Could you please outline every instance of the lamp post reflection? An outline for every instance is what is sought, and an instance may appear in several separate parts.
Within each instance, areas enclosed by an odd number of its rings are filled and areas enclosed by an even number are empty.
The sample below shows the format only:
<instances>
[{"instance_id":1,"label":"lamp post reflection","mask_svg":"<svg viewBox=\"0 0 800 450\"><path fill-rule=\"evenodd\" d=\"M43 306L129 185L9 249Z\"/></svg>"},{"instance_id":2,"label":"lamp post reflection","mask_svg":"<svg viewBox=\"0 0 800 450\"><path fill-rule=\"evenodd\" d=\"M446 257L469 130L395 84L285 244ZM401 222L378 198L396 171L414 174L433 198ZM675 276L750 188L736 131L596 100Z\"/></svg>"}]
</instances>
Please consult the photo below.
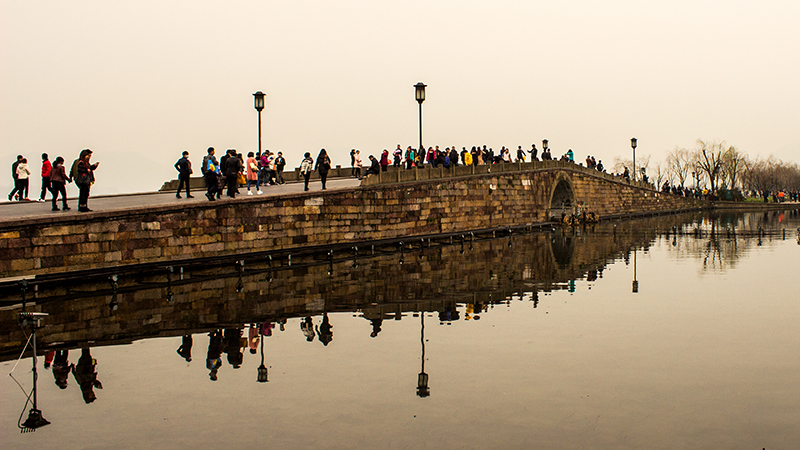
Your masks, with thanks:
<instances>
[{"instance_id":1,"label":"lamp post reflection","mask_svg":"<svg viewBox=\"0 0 800 450\"><path fill-rule=\"evenodd\" d=\"M36 329L40 327L41 316L46 316L46 313L31 313L23 312L19 315L22 326L29 326L32 333L32 344L33 352L32 365L33 383L32 396L33 400L32 409L29 410L28 418L21 424L20 428L21 432L32 432L41 427L51 423L42 417L42 413L38 408L38 400L37 383L38 379L37 366L37 350ZM31 401L29 396L28 401Z\"/></svg>"},{"instance_id":2,"label":"lamp post reflection","mask_svg":"<svg viewBox=\"0 0 800 450\"><path fill-rule=\"evenodd\" d=\"M268 370L264 362L264 339L262 335L260 338L260 349L261 363L257 370L257 382L262 383L268 382Z\"/></svg>"},{"instance_id":3,"label":"lamp post reflection","mask_svg":"<svg viewBox=\"0 0 800 450\"><path fill-rule=\"evenodd\" d=\"M634 249L633 268L633 276L632 289L632 293L638 293L639 291L639 284L637 278L637 253L636 249Z\"/></svg>"},{"instance_id":4,"label":"lamp post reflection","mask_svg":"<svg viewBox=\"0 0 800 450\"><path fill-rule=\"evenodd\" d=\"M417 397L418 396L422 398L430 396L430 392L428 384L429 380L429 377L424 368L425 364L425 355L424 320L425 312L421 311L420 315L421 319L421 371L418 375Z\"/></svg>"}]
</instances>

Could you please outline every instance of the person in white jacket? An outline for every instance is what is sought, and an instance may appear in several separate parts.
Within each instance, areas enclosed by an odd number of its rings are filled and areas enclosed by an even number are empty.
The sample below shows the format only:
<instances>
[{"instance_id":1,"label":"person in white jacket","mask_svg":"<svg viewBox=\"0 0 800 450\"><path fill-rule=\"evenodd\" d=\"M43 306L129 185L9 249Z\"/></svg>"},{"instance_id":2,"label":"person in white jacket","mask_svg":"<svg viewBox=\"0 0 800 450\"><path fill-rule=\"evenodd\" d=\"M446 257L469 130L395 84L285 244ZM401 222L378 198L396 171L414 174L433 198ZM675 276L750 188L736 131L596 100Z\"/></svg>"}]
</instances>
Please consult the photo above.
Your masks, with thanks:
<instances>
[{"instance_id":1,"label":"person in white jacket","mask_svg":"<svg viewBox=\"0 0 800 450\"><path fill-rule=\"evenodd\" d=\"M29 178L31 174L30 170L27 164L27 159L23 158L19 165L18 163L16 170L17 172L17 178L19 182L19 195L20 201L31 201L28 197L29 185Z\"/></svg>"}]
</instances>

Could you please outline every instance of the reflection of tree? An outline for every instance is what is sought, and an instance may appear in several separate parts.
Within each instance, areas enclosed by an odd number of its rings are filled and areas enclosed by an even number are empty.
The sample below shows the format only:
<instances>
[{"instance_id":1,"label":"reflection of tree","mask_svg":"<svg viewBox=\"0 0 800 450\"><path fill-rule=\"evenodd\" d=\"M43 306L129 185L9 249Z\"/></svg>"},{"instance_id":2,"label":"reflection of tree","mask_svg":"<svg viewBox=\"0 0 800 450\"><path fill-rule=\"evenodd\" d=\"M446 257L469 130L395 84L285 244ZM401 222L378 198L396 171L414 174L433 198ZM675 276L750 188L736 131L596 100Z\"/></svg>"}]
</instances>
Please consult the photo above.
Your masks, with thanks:
<instances>
[{"instance_id":1,"label":"reflection of tree","mask_svg":"<svg viewBox=\"0 0 800 450\"><path fill-rule=\"evenodd\" d=\"M798 224L796 211L791 213L775 212L713 215L697 223L674 230L672 236L668 238L671 252L676 259L699 259L703 262L701 271L724 271L735 267L739 260L748 255L754 248L784 237L784 229L788 228L794 230Z\"/></svg>"}]
</instances>

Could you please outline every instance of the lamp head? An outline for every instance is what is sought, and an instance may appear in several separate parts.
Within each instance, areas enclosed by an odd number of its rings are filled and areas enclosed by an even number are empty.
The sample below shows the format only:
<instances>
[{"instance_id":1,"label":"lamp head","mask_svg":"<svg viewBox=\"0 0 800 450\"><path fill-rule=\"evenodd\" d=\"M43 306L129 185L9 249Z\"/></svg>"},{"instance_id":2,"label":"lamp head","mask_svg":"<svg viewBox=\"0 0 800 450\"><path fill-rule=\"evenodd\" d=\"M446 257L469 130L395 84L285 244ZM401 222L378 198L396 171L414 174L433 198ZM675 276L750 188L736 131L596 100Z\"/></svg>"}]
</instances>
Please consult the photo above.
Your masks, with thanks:
<instances>
[{"instance_id":1,"label":"lamp head","mask_svg":"<svg viewBox=\"0 0 800 450\"><path fill-rule=\"evenodd\" d=\"M414 86L415 88L415 99L421 104L425 99L425 90L426 86L423 82L419 82Z\"/></svg>"},{"instance_id":2,"label":"lamp head","mask_svg":"<svg viewBox=\"0 0 800 450\"><path fill-rule=\"evenodd\" d=\"M264 109L264 100L265 94L261 91L259 91L253 94L254 98L254 106L256 110L260 112Z\"/></svg>"}]
</instances>

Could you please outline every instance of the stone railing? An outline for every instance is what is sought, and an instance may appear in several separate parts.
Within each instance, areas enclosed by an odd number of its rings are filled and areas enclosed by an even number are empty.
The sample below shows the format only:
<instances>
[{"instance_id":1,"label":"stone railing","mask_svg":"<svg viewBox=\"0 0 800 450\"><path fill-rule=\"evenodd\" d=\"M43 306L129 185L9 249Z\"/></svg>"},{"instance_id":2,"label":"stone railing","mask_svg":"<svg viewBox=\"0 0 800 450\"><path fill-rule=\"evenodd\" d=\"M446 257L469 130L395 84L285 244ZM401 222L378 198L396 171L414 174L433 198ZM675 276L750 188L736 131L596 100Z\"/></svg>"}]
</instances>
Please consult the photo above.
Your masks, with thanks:
<instances>
[{"instance_id":1,"label":"stone railing","mask_svg":"<svg viewBox=\"0 0 800 450\"><path fill-rule=\"evenodd\" d=\"M351 177L352 168L346 168L338 165L330 169L328 179L346 178ZM303 177L300 173L300 167L293 170L287 170L283 172L283 177L286 183L303 182ZM195 190L206 190L205 180L203 176L194 176L190 178L190 189ZM165 182L159 190L161 192L176 191L179 184L179 180L176 179ZM310 180L312 181L319 180L319 176L315 170L311 175Z\"/></svg>"},{"instance_id":2,"label":"stone railing","mask_svg":"<svg viewBox=\"0 0 800 450\"><path fill-rule=\"evenodd\" d=\"M643 189L656 190L653 185L639 181L627 181L621 177L591 169L572 162L552 160L543 161L490 164L465 166L465 165L452 166L448 169L440 166L435 168L428 165L408 169L389 166L386 172L382 172L377 175L370 175L362 179L361 186L371 186L387 184L465 177L477 175L500 174L514 172L522 172L543 170L564 169L585 174L617 183L625 183L631 186Z\"/></svg>"}]
</instances>

